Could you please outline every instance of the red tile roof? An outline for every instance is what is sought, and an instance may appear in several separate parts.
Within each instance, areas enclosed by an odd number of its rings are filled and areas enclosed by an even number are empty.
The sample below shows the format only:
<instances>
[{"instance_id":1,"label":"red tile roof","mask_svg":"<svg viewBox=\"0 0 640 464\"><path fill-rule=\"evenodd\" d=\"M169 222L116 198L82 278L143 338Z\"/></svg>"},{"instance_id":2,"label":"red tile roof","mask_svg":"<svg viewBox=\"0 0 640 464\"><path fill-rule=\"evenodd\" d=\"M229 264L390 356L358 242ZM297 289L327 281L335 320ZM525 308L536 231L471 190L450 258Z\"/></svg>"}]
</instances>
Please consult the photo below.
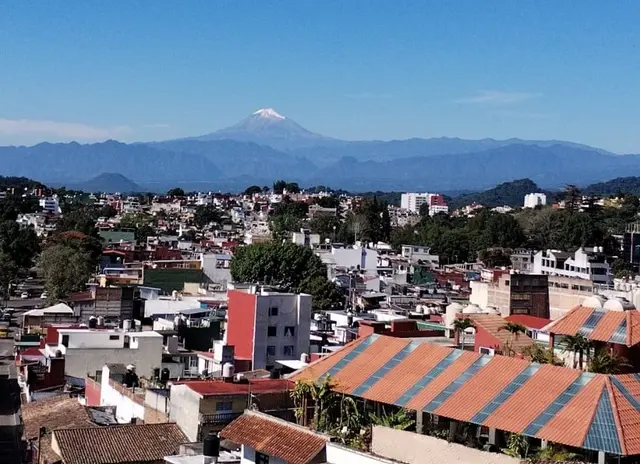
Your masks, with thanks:
<instances>
[{"instance_id":1,"label":"red tile roof","mask_svg":"<svg viewBox=\"0 0 640 464\"><path fill-rule=\"evenodd\" d=\"M249 391L253 393L272 393L285 392L289 390L294 386L292 381L285 379L251 379L247 382L225 382L221 380L190 380L178 382L173 382L173 384L181 384L186 386L195 392L203 396L231 395L236 394L242 394L246 395Z\"/></svg>"},{"instance_id":2,"label":"red tile roof","mask_svg":"<svg viewBox=\"0 0 640 464\"><path fill-rule=\"evenodd\" d=\"M221 437L236 443L251 447L257 451L282 460L291 464L304 464L311 463L324 449L329 438L307 429L264 414L253 411L245 411L245 413L224 428L220 433Z\"/></svg>"},{"instance_id":3,"label":"red tile roof","mask_svg":"<svg viewBox=\"0 0 640 464\"><path fill-rule=\"evenodd\" d=\"M162 424L127 425L92 428L81 428L57 430L53 431L52 447L59 450L60 455L65 464L107 464L137 462L163 461L165 456L176 454L179 450L180 445L189 441L176 424L172 423Z\"/></svg>"},{"instance_id":4,"label":"red tile roof","mask_svg":"<svg viewBox=\"0 0 640 464\"><path fill-rule=\"evenodd\" d=\"M505 319L500 316L491 314L470 314L468 316L473 322L477 330L483 330L489 334L499 342L501 350L508 344L514 351L518 353L525 347L535 343L528 335L521 333L514 335L502 328L508 323Z\"/></svg>"},{"instance_id":5,"label":"red tile roof","mask_svg":"<svg viewBox=\"0 0 640 464\"><path fill-rule=\"evenodd\" d=\"M428 407L431 412L441 416L544 439L562 444L622 455L640 454L640 374L614 376L586 373L564 367L534 364L524 359L499 356L491 357L477 353L432 345L426 340L403 341L382 335L372 334L294 374L290 379L297 381L320 381L330 370L336 391L413 410L423 410Z\"/></svg>"}]
</instances>

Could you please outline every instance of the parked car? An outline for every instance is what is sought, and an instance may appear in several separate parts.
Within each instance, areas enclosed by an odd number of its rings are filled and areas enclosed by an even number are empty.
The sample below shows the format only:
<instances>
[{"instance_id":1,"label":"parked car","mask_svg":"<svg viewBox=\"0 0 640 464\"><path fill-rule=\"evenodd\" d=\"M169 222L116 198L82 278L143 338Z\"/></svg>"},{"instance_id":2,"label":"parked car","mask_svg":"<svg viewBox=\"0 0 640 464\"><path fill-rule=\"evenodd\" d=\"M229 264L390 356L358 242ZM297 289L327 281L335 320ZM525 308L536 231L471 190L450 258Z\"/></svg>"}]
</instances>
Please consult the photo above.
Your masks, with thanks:
<instances>
[{"instance_id":1,"label":"parked car","mask_svg":"<svg viewBox=\"0 0 640 464\"><path fill-rule=\"evenodd\" d=\"M29 296L28 292L22 292L20 296L21 299L28 299L29 297Z\"/></svg>"},{"instance_id":2,"label":"parked car","mask_svg":"<svg viewBox=\"0 0 640 464\"><path fill-rule=\"evenodd\" d=\"M48 292L44 291L46 292L44 292L40 295L40 299L45 300L49 298Z\"/></svg>"}]
</instances>

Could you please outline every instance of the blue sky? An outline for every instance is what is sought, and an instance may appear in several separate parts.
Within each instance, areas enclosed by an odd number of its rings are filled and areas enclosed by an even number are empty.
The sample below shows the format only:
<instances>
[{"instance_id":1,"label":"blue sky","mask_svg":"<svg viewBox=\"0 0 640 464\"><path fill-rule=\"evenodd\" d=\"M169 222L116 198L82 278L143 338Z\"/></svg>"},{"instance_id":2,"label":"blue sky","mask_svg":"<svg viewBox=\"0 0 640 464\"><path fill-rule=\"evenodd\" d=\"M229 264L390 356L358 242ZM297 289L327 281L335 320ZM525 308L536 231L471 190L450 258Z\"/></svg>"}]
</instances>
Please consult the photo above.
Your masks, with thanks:
<instances>
[{"instance_id":1,"label":"blue sky","mask_svg":"<svg viewBox=\"0 0 640 464\"><path fill-rule=\"evenodd\" d=\"M272 107L314 132L345 139L383 139L438 136L561 139L585 143L620 152L640 152L640 29L636 27L640 6L635 0L600 1L512 0L433 2L392 0L314 1L217 0L161 1L0 1L0 144L30 144L45 140L151 140L206 133L230 125L259 108Z\"/></svg>"}]
</instances>

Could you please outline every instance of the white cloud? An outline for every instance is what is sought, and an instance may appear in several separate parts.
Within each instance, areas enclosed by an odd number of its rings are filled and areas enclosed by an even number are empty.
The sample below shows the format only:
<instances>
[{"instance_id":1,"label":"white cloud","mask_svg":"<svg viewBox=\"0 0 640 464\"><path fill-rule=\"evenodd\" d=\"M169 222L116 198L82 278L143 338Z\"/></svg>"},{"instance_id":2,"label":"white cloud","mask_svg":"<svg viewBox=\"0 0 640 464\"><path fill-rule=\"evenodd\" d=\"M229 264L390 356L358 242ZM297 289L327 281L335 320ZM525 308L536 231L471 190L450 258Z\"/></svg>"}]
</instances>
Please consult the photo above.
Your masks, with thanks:
<instances>
[{"instance_id":1,"label":"white cloud","mask_svg":"<svg viewBox=\"0 0 640 464\"><path fill-rule=\"evenodd\" d=\"M474 104L488 104L499 105L514 104L542 96L538 93L518 92L509 92L490 90L484 90L473 96L455 100L455 103Z\"/></svg>"},{"instance_id":2,"label":"white cloud","mask_svg":"<svg viewBox=\"0 0 640 464\"><path fill-rule=\"evenodd\" d=\"M112 127L100 127L79 123L38 120L21 119L13 120L0 118L0 134L14 136L26 136L33 135L53 137L60 139L87 140L101 140L126 136L131 133L131 128L125 125Z\"/></svg>"},{"instance_id":3,"label":"white cloud","mask_svg":"<svg viewBox=\"0 0 640 464\"><path fill-rule=\"evenodd\" d=\"M345 96L350 99L365 100L379 100L390 99L394 96L390 95L392 94L384 93L360 92L362 93L348 94Z\"/></svg>"}]
</instances>

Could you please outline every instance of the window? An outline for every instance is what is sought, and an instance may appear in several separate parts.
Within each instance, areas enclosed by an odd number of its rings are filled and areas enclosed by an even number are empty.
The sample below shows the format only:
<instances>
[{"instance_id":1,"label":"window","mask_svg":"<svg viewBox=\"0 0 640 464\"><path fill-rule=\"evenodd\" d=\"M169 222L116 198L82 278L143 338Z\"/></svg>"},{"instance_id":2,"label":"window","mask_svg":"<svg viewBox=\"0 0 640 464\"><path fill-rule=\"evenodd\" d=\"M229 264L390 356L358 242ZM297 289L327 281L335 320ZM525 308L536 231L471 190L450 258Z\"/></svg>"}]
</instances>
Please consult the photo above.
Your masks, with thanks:
<instances>
[{"instance_id":1,"label":"window","mask_svg":"<svg viewBox=\"0 0 640 464\"><path fill-rule=\"evenodd\" d=\"M269 456L257 451L255 453L255 461L254 459L255 464L269 464Z\"/></svg>"},{"instance_id":2,"label":"window","mask_svg":"<svg viewBox=\"0 0 640 464\"><path fill-rule=\"evenodd\" d=\"M271 345L269 346L267 346L267 356L275 356L276 354L276 347Z\"/></svg>"},{"instance_id":3,"label":"window","mask_svg":"<svg viewBox=\"0 0 640 464\"><path fill-rule=\"evenodd\" d=\"M510 282L509 280L505 280L505 286L510 286Z\"/></svg>"},{"instance_id":4,"label":"window","mask_svg":"<svg viewBox=\"0 0 640 464\"><path fill-rule=\"evenodd\" d=\"M278 316L278 307L270 307L269 310L269 316Z\"/></svg>"},{"instance_id":5,"label":"window","mask_svg":"<svg viewBox=\"0 0 640 464\"><path fill-rule=\"evenodd\" d=\"M229 412L233 410L233 406L231 401L218 401L216 404L216 412Z\"/></svg>"},{"instance_id":6,"label":"window","mask_svg":"<svg viewBox=\"0 0 640 464\"><path fill-rule=\"evenodd\" d=\"M293 326L285 326L284 336L294 336L295 334L295 327Z\"/></svg>"},{"instance_id":7,"label":"window","mask_svg":"<svg viewBox=\"0 0 640 464\"><path fill-rule=\"evenodd\" d=\"M267 333L268 337L276 337L277 335L277 327L275 326L268 326L268 328ZM286 334L286 329L285 332Z\"/></svg>"},{"instance_id":8,"label":"window","mask_svg":"<svg viewBox=\"0 0 640 464\"><path fill-rule=\"evenodd\" d=\"M480 347L479 350L480 354L488 355L493 356L495 355L495 350L491 348L484 347Z\"/></svg>"},{"instance_id":9,"label":"window","mask_svg":"<svg viewBox=\"0 0 640 464\"><path fill-rule=\"evenodd\" d=\"M109 338L109 340L118 340L120 339L119 335L110 335Z\"/></svg>"},{"instance_id":10,"label":"window","mask_svg":"<svg viewBox=\"0 0 640 464\"><path fill-rule=\"evenodd\" d=\"M68 347L69 343L69 335L63 335L62 338L62 345L66 347Z\"/></svg>"},{"instance_id":11,"label":"window","mask_svg":"<svg viewBox=\"0 0 640 464\"><path fill-rule=\"evenodd\" d=\"M292 345L287 345L283 347L283 352L284 356L294 356L294 346Z\"/></svg>"}]
</instances>

